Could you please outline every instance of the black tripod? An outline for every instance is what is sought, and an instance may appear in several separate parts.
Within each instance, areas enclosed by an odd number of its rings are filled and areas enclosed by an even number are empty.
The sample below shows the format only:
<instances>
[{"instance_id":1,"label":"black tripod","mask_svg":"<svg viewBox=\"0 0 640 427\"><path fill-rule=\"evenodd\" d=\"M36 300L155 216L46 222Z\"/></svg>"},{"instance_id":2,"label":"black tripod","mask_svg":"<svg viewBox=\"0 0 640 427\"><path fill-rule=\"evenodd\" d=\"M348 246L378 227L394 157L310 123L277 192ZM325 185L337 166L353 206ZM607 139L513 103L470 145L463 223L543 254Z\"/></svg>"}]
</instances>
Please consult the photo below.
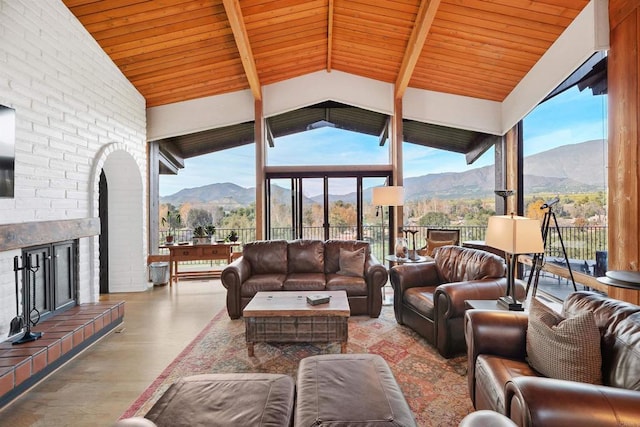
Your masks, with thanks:
<instances>
[{"instance_id":1,"label":"black tripod","mask_svg":"<svg viewBox=\"0 0 640 427\"><path fill-rule=\"evenodd\" d=\"M559 202L559 198L557 197L543 204L539 209L547 209L544 215L542 223L542 236L544 244L544 249L546 252L548 241L548 237L551 219L553 219L555 227L569 273L573 285L574 291L577 291L575 282L565 247L555 214L553 211L552 206ZM542 253L534 254L531 272L529 276L525 294L528 295L532 280L534 276L534 269L535 271L535 280L533 286L532 296L536 295L540 272L544 263L544 252Z\"/></svg>"}]
</instances>

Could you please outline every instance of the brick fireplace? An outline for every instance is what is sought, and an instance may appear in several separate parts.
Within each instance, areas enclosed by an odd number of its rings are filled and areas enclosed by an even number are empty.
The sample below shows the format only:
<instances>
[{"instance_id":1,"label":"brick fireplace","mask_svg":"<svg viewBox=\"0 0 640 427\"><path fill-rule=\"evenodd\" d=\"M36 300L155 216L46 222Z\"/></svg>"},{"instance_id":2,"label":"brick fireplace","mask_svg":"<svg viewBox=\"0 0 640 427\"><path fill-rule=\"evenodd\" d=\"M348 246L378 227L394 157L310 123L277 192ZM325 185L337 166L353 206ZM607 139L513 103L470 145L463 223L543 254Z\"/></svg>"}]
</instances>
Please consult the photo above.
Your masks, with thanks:
<instances>
[{"instance_id":1,"label":"brick fireplace","mask_svg":"<svg viewBox=\"0 0 640 427\"><path fill-rule=\"evenodd\" d=\"M59 314L52 310L49 316L30 328L43 335L38 339L14 345L15 338L22 336L23 332L0 344L0 408L94 342L108 333L123 321L124 313L124 302L90 302L76 305L76 301L91 301L91 297L78 294L62 305ZM55 246L57 242L77 242L92 238L100 233L100 222L98 218L84 218L67 220L31 222L0 225L0 252L15 251L30 248L37 252L50 245ZM82 289L92 289L87 286L79 286L72 291L80 293ZM73 257L83 252L74 250ZM74 260L73 265L77 265L80 260Z\"/></svg>"}]
</instances>

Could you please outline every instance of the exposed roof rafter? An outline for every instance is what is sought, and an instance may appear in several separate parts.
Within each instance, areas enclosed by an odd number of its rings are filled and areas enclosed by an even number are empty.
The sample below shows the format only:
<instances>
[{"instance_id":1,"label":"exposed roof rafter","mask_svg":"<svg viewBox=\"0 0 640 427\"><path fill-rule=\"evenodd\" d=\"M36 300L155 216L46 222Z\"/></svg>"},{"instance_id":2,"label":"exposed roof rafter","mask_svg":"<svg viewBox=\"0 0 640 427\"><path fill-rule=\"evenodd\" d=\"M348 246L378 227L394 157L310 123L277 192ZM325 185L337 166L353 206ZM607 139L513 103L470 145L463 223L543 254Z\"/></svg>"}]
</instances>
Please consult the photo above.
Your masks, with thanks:
<instances>
[{"instance_id":1,"label":"exposed roof rafter","mask_svg":"<svg viewBox=\"0 0 640 427\"><path fill-rule=\"evenodd\" d=\"M334 4L334 0L329 0L328 7L328 19L327 42L327 72L331 72L332 66L333 36L333 26Z\"/></svg>"},{"instance_id":2,"label":"exposed roof rafter","mask_svg":"<svg viewBox=\"0 0 640 427\"><path fill-rule=\"evenodd\" d=\"M440 4L440 0L422 0L409 41L400 68L395 84L395 99L402 98L407 87L422 51L435 16Z\"/></svg>"},{"instance_id":3,"label":"exposed roof rafter","mask_svg":"<svg viewBox=\"0 0 640 427\"><path fill-rule=\"evenodd\" d=\"M375 0L189 0L173 1L121 0L108 2L92 0L62 0L145 99L147 108L250 90L256 99L262 100L265 87L322 71L343 73L392 85L391 96L401 99L409 88L504 103L543 56L576 20L581 12L591 7L593 0Z\"/></svg>"},{"instance_id":4,"label":"exposed roof rafter","mask_svg":"<svg viewBox=\"0 0 640 427\"><path fill-rule=\"evenodd\" d=\"M240 5L238 0L223 0L224 7L231 27L249 85L253 95L256 100L262 100L262 90L251 46L247 32Z\"/></svg>"}]
</instances>

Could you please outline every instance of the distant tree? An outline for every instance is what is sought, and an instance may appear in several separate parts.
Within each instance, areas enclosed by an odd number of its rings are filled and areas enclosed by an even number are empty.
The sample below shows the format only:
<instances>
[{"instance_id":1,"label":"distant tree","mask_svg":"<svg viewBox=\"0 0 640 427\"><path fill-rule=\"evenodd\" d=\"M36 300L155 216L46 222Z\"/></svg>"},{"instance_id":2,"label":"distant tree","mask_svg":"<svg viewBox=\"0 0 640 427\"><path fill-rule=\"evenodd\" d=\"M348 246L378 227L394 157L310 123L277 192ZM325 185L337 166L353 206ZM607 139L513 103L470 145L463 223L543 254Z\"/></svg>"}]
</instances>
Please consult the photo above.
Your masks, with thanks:
<instances>
[{"instance_id":1,"label":"distant tree","mask_svg":"<svg viewBox=\"0 0 640 427\"><path fill-rule=\"evenodd\" d=\"M542 199L538 198L529 203L526 209L526 214L525 216L529 218L542 220L544 215L545 211L539 208L545 203Z\"/></svg>"},{"instance_id":2,"label":"distant tree","mask_svg":"<svg viewBox=\"0 0 640 427\"><path fill-rule=\"evenodd\" d=\"M587 226L588 224L588 220L582 217L579 217L574 219L574 224L572 224L576 227L583 228Z\"/></svg>"},{"instance_id":3,"label":"distant tree","mask_svg":"<svg viewBox=\"0 0 640 427\"><path fill-rule=\"evenodd\" d=\"M421 217L418 222L420 226L445 226L450 225L450 219L445 213L441 212L436 212L432 211L428 212Z\"/></svg>"},{"instance_id":4,"label":"distant tree","mask_svg":"<svg viewBox=\"0 0 640 427\"><path fill-rule=\"evenodd\" d=\"M496 213L489 210L483 209L482 211L465 215L464 220L464 224L468 226L486 226L488 223L488 218Z\"/></svg>"},{"instance_id":5,"label":"distant tree","mask_svg":"<svg viewBox=\"0 0 640 427\"><path fill-rule=\"evenodd\" d=\"M221 228L227 229L227 228L236 230L241 229L255 228L255 205L253 202L249 207L236 209L231 211L225 215L221 222Z\"/></svg>"},{"instance_id":6,"label":"distant tree","mask_svg":"<svg viewBox=\"0 0 640 427\"><path fill-rule=\"evenodd\" d=\"M330 224L333 226L347 226L356 224L356 210L354 206L341 200L337 200L330 208L329 217Z\"/></svg>"},{"instance_id":7,"label":"distant tree","mask_svg":"<svg viewBox=\"0 0 640 427\"><path fill-rule=\"evenodd\" d=\"M204 209L198 208L193 208L188 212L187 221L187 227L194 228L198 226L204 226L213 223L212 218L212 214L208 211Z\"/></svg>"}]
</instances>

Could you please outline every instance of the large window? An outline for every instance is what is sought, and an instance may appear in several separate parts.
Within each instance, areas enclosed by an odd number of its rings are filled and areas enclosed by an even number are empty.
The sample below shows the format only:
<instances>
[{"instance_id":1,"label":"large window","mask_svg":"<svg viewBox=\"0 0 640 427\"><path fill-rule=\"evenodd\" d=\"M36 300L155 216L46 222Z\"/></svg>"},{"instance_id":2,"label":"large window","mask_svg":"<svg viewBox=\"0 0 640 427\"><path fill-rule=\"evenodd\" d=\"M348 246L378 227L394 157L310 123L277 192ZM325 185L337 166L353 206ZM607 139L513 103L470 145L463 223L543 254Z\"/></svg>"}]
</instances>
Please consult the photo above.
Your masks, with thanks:
<instances>
[{"instance_id":1,"label":"large window","mask_svg":"<svg viewBox=\"0 0 640 427\"><path fill-rule=\"evenodd\" d=\"M607 95L595 95L588 89L581 91L574 86L537 106L523 121L524 179L525 216L544 219L545 212L549 217L549 230L544 262L571 269L572 273L600 276L606 271L607 247ZM542 272L538 288L562 299L573 290L572 280ZM544 208L544 203L551 204L551 208Z\"/></svg>"}]
</instances>

